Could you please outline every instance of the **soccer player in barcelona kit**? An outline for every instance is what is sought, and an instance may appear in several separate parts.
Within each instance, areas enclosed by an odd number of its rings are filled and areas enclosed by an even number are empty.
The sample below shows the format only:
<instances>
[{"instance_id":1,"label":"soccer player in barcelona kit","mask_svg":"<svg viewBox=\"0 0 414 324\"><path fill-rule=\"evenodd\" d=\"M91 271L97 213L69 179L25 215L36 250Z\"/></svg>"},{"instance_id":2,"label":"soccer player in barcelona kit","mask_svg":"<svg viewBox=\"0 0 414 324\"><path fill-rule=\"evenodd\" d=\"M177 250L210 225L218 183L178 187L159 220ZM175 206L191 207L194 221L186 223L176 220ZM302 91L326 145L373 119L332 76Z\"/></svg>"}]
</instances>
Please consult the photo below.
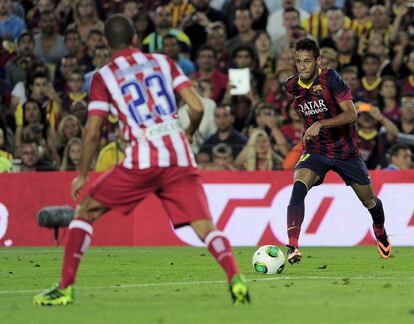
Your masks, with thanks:
<instances>
[{"instance_id":1,"label":"soccer player in barcelona kit","mask_svg":"<svg viewBox=\"0 0 414 324\"><path fill-rule=\"evenodd\" d=\"M241 276L229 241L212 223L201 181L186 135L191 136L197 128L203 115L203 106L189 80L168 56L155 54L147 55L132 46L138 42L132 22L123 15L112 15L106 22L104 28L105 39L112 52L111 60L94 74L91 82L90 101L88 107L88 120L82 142L82 151L78 177L73 180L71 187L72 198L77 199L80 191L87 181L87 176L100 136L99 132L104 121L110 112L118 116L124 137L129 143L126 149L124 162L105 173L95 182L76 210L76 216L69 226L60 281L55 287L34 297L33 302L38 305L65 305L73 302L75 279L80 260L90 243L93 230L93 222L108 210L115 209L127 215L141 201L151 193L155 193L161 200L173 224L177 227L189 224L206 244L209 250L226 273L233 302L237 304L250 302L248 288ZM174 89L190 107L190 127L184 132L178 123Z\"/></svg>"},{"instance_id":2,"label":"soccer player in barcelona kit","mask_svg":"<svg viewBox=\"0 0 414 324\"><path fill-rule=\"evenodd\" d=\"M319 69L320 57L319 48L316 42L308 37L297 42L295 46L295 61L298 73L288 79L285 86L287 90L294 98L293 106L303 121L304 130L303 139L304 144L303 153L295 168L293 188L287 211L287 231L289 240L288 251L288 261L292 264L300 262L302 255L298 248L298 241L302 223L304 218L304 200L306 195L311 188L322 183L327 172L332 170L339 174L346 184L351 186L357 196L372 216L374 233L377 240L377 247L380 255L385 259L391 257L391 245L384 227L384 212L381 200L375 195L366 166L359 155L355 125L357 118L357 113L353 104L350 89L337 72L331 69Z\"/></svg>"}]
</instances>

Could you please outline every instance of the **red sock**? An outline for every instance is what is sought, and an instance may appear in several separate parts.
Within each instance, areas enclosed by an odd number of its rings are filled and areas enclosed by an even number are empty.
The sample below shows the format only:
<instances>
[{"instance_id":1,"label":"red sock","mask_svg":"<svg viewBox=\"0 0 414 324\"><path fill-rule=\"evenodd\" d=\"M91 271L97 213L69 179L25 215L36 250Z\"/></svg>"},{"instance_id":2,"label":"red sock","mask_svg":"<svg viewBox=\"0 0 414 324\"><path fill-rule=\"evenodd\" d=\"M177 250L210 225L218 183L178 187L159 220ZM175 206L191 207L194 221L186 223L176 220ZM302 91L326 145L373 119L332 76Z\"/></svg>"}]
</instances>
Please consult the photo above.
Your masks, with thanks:
<instances>
[{"instance_id":1,"label":"red sock","mask_svg":"<svg viewBox=\"0 0 414 324\"><path fill-rule=\"evenodd\" d=\"M217 230L212 230L206 235L205 242L208 248L211 253L216 259L226 273L228 281L229 283L234 275L239 273L239 269L234 256L230 243L223 233Z\"/></svg>"},{"instance_id":2,"label":"red sock","mask_svg":"<svg viewBox=\"0 0 414 324\"><path fill-rule=\"evenodd\" d=\"M304 207L302 206L288 206L287 219L287 232L289 240L289 245L292 246L298 247L298 241L302 223L304 218Z\"/></svg>"},{"instance_id":3,"label":"red sock","mask_svg":"<svg viewBox=\"0 0 414 324\"><path fill-rule=\"evenodd\" d=\"M76 218L69 224L68 238L65 247L64 257L61 276L61 279L59 283L59 288L65 288L70 285L74 284L77 271L81 258L86 250L89 246L91 241L91 236L93 232L92 223L80 218Z\"/></svg>"}]
</instances>

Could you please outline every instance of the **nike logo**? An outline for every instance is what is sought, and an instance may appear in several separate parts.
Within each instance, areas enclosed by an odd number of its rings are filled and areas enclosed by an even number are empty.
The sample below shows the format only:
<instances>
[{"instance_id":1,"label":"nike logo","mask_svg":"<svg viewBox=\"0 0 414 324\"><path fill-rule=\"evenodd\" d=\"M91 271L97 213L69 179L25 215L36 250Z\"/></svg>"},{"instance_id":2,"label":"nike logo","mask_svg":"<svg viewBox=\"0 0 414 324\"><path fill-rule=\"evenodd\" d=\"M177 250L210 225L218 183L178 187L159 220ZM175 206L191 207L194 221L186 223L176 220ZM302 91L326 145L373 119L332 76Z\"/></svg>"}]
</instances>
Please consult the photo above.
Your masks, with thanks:
<instances>
[{"instance_id":1,"label":"nike logo","mask_svg":"<svg viewBox=\"0 0 414 324\"><path fill-rule=\"evenodd\" d=\"M292 226L294 227L290 227L286 230L288 231L296 228L296 226Z\"/></svg>"},{"instance_id":2,"label":"nike logo","mask_svg":"<svg viewBox=\"0 0 414 324\"><path fill-rule=\"evenodd\" d=\"M300 98L304 96L302 95L298 95L300 96L295 96L294 98L295 100Z\"/></svg>"}]
</instances>

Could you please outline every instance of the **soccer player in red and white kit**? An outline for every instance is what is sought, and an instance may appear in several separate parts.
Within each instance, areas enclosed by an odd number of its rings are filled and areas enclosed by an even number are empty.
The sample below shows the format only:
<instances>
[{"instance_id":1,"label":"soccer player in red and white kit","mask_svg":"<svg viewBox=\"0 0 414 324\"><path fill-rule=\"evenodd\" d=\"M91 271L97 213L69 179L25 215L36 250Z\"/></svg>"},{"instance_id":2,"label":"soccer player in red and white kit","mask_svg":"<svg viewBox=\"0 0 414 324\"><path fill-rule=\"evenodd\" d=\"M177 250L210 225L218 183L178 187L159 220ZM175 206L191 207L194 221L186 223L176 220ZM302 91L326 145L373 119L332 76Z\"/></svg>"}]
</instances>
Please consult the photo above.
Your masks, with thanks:
<instances>
[{"instance_id":1,"label":"soccer player in red and white kit","mask_svg":"<svg viewBox=\"0 0 414 324\"><path fill-rule=\"evenodd\" d=\"M377 242L377 247L381 256L385 259L391 257L391 247L384 225L385 220L382 202L374 193L367 168L358 151L357 136L355 125L357 114L352 101L351 90L335 70L329 69L320 69L320 55L319 48L316 42L308 37L297 42L295 46L295 61L298 73L287 80L285 85L286 89L294 98L293 106L303 122L304 130L303 138L304 146L302 156L295 168L293 188L287 211L287 231L289 240L288 261L292 264L300 262L302 255L298 248L298 241L305 210L304 199L310 189L322 183L327 172L331 170L339 174L344 181L352 188L364 206L368 209L373 221L373 229Z\"/></svg>"},{"instance_id":2,"label":"soccer player in red and white kit","mask_svg":"<svg viewBox=\"0 0 414 324\"><path fill-rule=\"evenodd\" d=\"M73 286L80 260L90 243L93 230L93 222L110 209L115 209L127 215L141 201L151 193L155 193L160 199L175 227L189 224L206 244L209 250L226 273L233 302L237 304L250 302L248 288L241 275L228 239L213 225L202 186L199 173L186 136L191 136L197 128L203 115L203 106L189 80L168 56L144 54L132 46L138 42L132 22L123 15L112 15L106 22L104 28L105 39L112 52L111 61L97 71L92 78L88 111L88 120L82 142L82 151L78 177L73 180L71 188L72 199L76 199L87 181L88 172L100 138L100 129L109 112L118 116L125 139L129 141L124 162L101 176L92 186L85 198L81 201L76 210L76 216L69 226L68 236L65 248L61 277L57 286L34 297L34 303L40 305L64 305L74 302ZM174 92L175 90L190 107L191 126L184 133L178 122Z\"/></svg>"}]
</instances>

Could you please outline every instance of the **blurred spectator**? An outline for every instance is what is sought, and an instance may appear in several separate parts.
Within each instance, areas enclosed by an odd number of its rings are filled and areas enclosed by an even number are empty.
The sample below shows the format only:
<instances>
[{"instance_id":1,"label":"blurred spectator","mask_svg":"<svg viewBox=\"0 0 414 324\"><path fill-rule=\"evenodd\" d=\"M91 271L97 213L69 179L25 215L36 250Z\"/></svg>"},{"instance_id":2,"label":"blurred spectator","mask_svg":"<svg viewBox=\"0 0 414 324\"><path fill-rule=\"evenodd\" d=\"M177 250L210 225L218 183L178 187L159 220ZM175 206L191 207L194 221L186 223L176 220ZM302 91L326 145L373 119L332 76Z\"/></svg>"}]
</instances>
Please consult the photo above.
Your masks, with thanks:
<instances>
[{"instance_id":1,"label":"blurred spectator","mask_svg":"<svg viewBox=\"0 0 414 324\"><path fill-rule=\"evenodd\" d=\"M406 64L408 68L410 74L401 81L401 89L403 93L414 92L414 50L412 50L407 57L407 62Z\"/></svg>"},{"instance_id":2,"label":"blurred spectator","mask_svg":"<svg viewBox=\"0 0 414 324\"><path fill-rule=\"evenodd\" d=\"M358 145L361 156L365 163L368 169L375 169L379 167L382 168L387 165L386 158L386 149L388 144L392 144L397 136L398 130L397 128L389 119L382 115L378 107L372 106L370 110L371 111L358 113ZM380 124L385 128L383 129L379 129Z\"/></svg>"},{"instance_id":3,"label":"blurred spectator","mask_svg":"<svg viewBox=\"0 0 414 324\"><path fill-rule=\"evenodd\" d=\"M400 95L400 91L397 79L396 78L388 76L383 77L379 87L378 105L383 115L395 123L401 118L399 101Z\"/></svg>"},{"instance_id":4,"label":"blurred spectator","mask_svg":"<svg viewBox=\"0 0 414 324\"><path fill-rule=\"evenodd\" d=\"M33 99L38 101L41 105L41 109L46 112L46 117L51 127L55 128L60 118L60 100L58 95L52 85L47 74L41 72L37 72L32 75L30 80L28 80L28 90L29 94L27 98ZM15 114L15 118L16 126L23 126L23 120L24 120L22 104L19 104L16 109Z\"/></svg>"},{"instance_id":5,"label":"blurred spectator","mask_svg":"<svg viewBox=\"0 0 414 324\"><path fill-rule=\"evenodd\" d=\"M363 36L361 35L367 34L372 27L372 22L369 11L369 3L365 0L353 0L351 5L352 9L353 19L351 24L351 28L355 31L358 36Z\"/></svg>"},{"instance_id":6,"label":"blurred spectator","mask_svg":"<svg viewBox=\"0 0 414 324\"><path fill-rule=\"evenodd\" d=\"M10 121L11 118L11 121L13 116L8 115L7 108L3 105L5 104L0 101L0 129L2 132L3 136L2 137L3 143L4 144L0 145L0 149L4 150L8 152L13 153L14 152L13 148L14 144L14 134L12 128L12 126L15 124L11 122Z\"/></svg>"},{"instance_id":7,"label":"blurred spectator","mask_svg":"<svg viewBox=\"0 0 414 324\"><path fill-rule=\"evenodd\" d=\"M354 66L346 66L342 71L342 76L343 78L347 83L350 87L354 103L355 102L361 101L365 100L365 94L362 88L360 81L358 77L358 69Z\"/></svg>"},{"instance_id":8,"label":"blurred spectator","mask_svg":"<svg viewBox=\"0 0 414 324\"><path fill-rule=\"evenodd\" d=\"M192 138L191 147L194 154L197 154L202 144L211 136L217 131L217 128L215 120L216 103L210 99L213 91L210 87L213 85L209 79L201 79L196 82L196 88L200 95L204 108L204 112L199 126ZM190 124L190 119L188 114L189 110L188 105L184 105L178 109L178 118L183 129L187 129Z\"/></svg>"},{"instance_id":9,"label":"blurred spectator","mask_svg":"<svg viewBox=\"0 0 414 324\"><path fill-rule=\"evenodd\" d=\"M183 20L189 17L193 14L194 10L194 6L189 2L191 1L183 0L170 0L169 7L170 12L171 10L172 20L172 27L174 28L178 28L182 27L180 26Z\"/></svg>"},{"instance_id":10,"label":"blurred spectator","mask_svg":"<svg viewBox=\"0 0 414 324\"><path fill-rule=\"evenodd\" d=\"M250 44L252 43L254 38L256 34L256 31L252 29L252 25L253 21L252 18L251 13L248 8L242 8L236 10L234 23L237 30L237 34L232 38L227 41L227 46L229 53L232 53L235 49L241 45Z\"/></svg>"},{"instance_id":11,"label":"blurred spectator","mask_svg":"<svg viewBox=\"0 0 414 324\"><path fill-rule=\"evenodd\" d=\"M96 47L105 45L104 44L104 37L103 32L99 29L92 29L89 34L87 38L86 45L86 52L80 64L82 68L85 72L89 72L93 70L94 70L93 58Z\"/></svg>"},{"instance_id":12,"label":"blurred spectator","mask_svg":"<svg viewBox=\"0 0 414 324\"><path fill-rule=\"evenodd\" d=\"M80 35L82 40L85 41L88 39L90 31L93 29L98 29L103 31L103 22L98 18L96 8L93 0L75 0L73 12L74 22L67 27L70 28L76 28Z\"/></svg>"},{"instance_id":13,"label":"blurred spectator","mask_svg":"<svg viewBox=\"0 0 414 324\"><path fill-rule=\"evenodd\" d=\"M86 125L87 117L87 109L88 103L84 100L80 100L76 101L73 101L71 106L70 109L70 114L71 114L78 118L78 119L83 127L84 126Z\"/></svg>"},{"instance_id":14,"label":"blurred spectator","mask_svg":"<svg viewBox=\"0 0 414 324\"><path fill-rule=\"evenodd\" d=\"M79 62L76 56L71 55L67 55L63 56L58 65L55 71L55 75L53 84L55 89L59 94L64 95L68 90L68 82L70 74L75 68L79 66Z\"/></svg>"},{"instance_id":15,"label":"blurred spectator","mask_svg":"<svg viewBox=\"0 0 414 324\"><path fill-rule=\"evenodd\" d=\"M23 142L36 142L38 149L38 153L41 158L56 163L59 161L55 146L56 136L53 128L49 126L49 124L46 118L46 114L45 110L41 108L41 104L37 101L33 99L29 99L23 106L23 125L18 125L16 129L15 138L15 149L18 153Z\"/></svg>"},{"instance_id":16,"label":"blurred spectator","mask_svg":"<svg viewBox=\"0 0 414 324\"><path fill-rule=\"evenodd\" d=\"M389 58L389 48L385 47L384 41L382 37L378 35L373 35L369 40L368 45L367 52L372 53L378 56L380 60L380 66L378 71L378 75L381 76L388 75L395 76L396 74Z\"/></svg>"},{"instance_id":17,"label":"blurred spectator","mask_svg":"<svg viewBox=\"0 0 414 324\"><path fill-rule=\"evenodd\" d=\"M272 149L269 137L265 131L261 129L256 129L252 134L249 139L247 143L243 149L237 157L234 163L236 167L241 168L248 171L270 170L274 170L281 169L282 165L283 158L274 153Z\"/></svg>"},{"instance_id":18,"label":"blurred spectator","mask_svg":"<svg viewBox=\"0 0 414 324\"><path fill-rule=\"evenodd\" d=\"M120 163L124 160L125 156L125 150L127 146L127 142L122 139L122 133L119 128L116 128L116 136L115 140L111 142L101 149L99 153L95 167L95 171L99 172L103 172L108 170L114 166Z\"/></svg>"},{"instance_id":19,"label":"blurred spectator","mask_svg":"<svg viewBox=\"0 0 414 324\"><path fill-rule=\"evenodd\" d=\"M197 155L197 160L199 164L208 163L212 161L212 150L214 146L220 143L224 143L230 146L232 149L233 158L235 158L241 151L247 140L244 136L233 128L234 118L231 107L227 104L221 104L217 106L215 113L215 120L217 127L217 132L206 140L201 147L199 152Z\"/></svg>"},{"instance_id":20,"label":"blurred spectator","mask_svg":"<svg viewBox=\"0 0 414 324\"><path fill-rule=\"evenodd\" d=\"M270 37L265 30L262 30L257 32L253 40L258 60L258 69L264 72L265 75L268 76L273 74L275 70L274 61L274 57L271 52L271 41Z\"/></svg>"},{"instance_id":21,"label":"blurred spectator","mask_svg":"<svg viewBox=\"0 0 414 324\"><path fill-rule=\"evenodd\" d=\"M410 149L407 145L399 144L394 144L389 150L389 163L387 167L384 169L389 170L406 170L411 168L412 166L412 153Z\"/></svg>"},{"instance_id":22,"label":"blurred spectator","mask_svg":"<svg viewBox=\"0 0 414 324\"><path fill-rule=\"evenodd\" d=\"M400 133L401 134L410 135L414 135L414 93L403 93L401 100L401 108L400 110L401 114L401 118L396 124ZM414 138L413 136L411 145L414 149Z\"/></svg>"},{"instance_id":23,"label":"blurred spectator","mask_svg":"<svg viewBox=\"0 0 414 324\"><path fill-rule=\"evenodd\" d=\"M79 33L77 29L73 28L67 28L64 34L64 44L66 49L67 55L74 56L78 59L78 61L82 60L84 55L85 55L83 46L82 45L81 38Z\"/></svg>"},{"instance_id":24,"label":"blurred spectator","mask_svg":"<svg viewBox=\"0 0 414 324\"><path fill-rule=\"evenodd\" d=\"M206 29L207 35L207 39L206 44L212 47L216 51L215 60L216 62L215 67L223 73L227 73L228 68L229 54L227 47L226 48L227 38L226 27L222 22L218 21L219 22L214 22L209 24Z\"/></svg>"},{"instance_id":25,"label":"blurred spectator","mask_svg":"<svg viewBox=\"0 0 414 324\"><path fill-rule=\"evenodd\" d=\"M253 22L252 27L255 30L266 30L269 13L266 5L264 1L262 0L249 0L247 7L249 8Z\"/></svg>"},{"instance_id":26,"label":"blurred spectator","mask_svg":"<svg viewBox=\"0 0 414 324\"><path fill-rule=\"evenodd\" d=\"M66 115L59 124L57 134L57 144L56 144L58 155L62 158L64 149L71 138L77 137L78 138L82 138L83 132L83 127L78 118L72 115Z\"/></svg>"},{"instance_id":27,"label":"blurred spectator","mask_svg":"<svg viewBox=\"0 0 414 324\"><path fill-rule=\"evenodd\" d=\"M60 171L71 171L78 170L80 160L81 152L81 140L75 137L70 139L66 146L64 150Z\"/></svg>"},{"instance_id":28,"label":"blurred spectator","mask_svg":"<svg viewBox=\"0 0 414 324\"><path fill-rule=\"evenodd\" d=\"M143 50L150 53L161 52L163 43L162 42L163 37L169 34L175 36L179 42L181 49L182 53L191 53L191 42L189 37L181 30L172 28L172 16L168 6L164 5L157 8L154 14L155 31L147 36L142 42L143 46Z\"/></svg>"},{"instance_id":29,"label":"blurred spectator","mask_svg":"<svg viewBox=\"0 0 414 324\"><path fill-rule=\"evenodd\" d=\"M215 145L212 150L212 160L211 164L205 164L203 167L204 170L235 170L234 165L233 167L234 160L232 154L232 148L228 145L224 143L220 143L216 145Z\"/></svg>"},{"instance_id":30,"label":"blurred spectator","mask_svg":"<svg viewBox=\"0 0 414 324\"><path fill-rule=\"evenodd\" d=\"M328 47L322 47L321 49L320 47L320 52L321 68L329 68L333 69L337 71L339 63L338 58L338 54L335 49Z\"/></svg>"},{"instance_id":31,"label":"blurred spectator","mask_svg":"<svg viewBox=\"0 0 414 324\"><path fill-rule=\"evenodd\" d=\"M4 158L10 161L10 163L13 159L13 158L12 154L7 150L3 150L5 149L5 145L6 141L4 132L2 128L0 128L0 158Z\"/></svg>"},{"instance_id":32,"label":"blurred spectator","mask_svg":"<svg viewBox=\"0 0 414 324\"><path fill-rule=\"evenodd\" d=\"M296 67L294 59L294 53L292 49L290 48L285 48L283 49L282 49L277 58L276 65L276 72L280 70L285 69L296 71Z\"/></svg>"},{"instance_id":33,"label":"blurred spectator","mask_svg":"<svg viewBox=\"0 0 414 324\"><path fill-rule=\"evenodd\" d=\"M166 55L170 57L173 61L177 63L183 71L185 75L189 76L193 74L196 70L194 63L192 61L180 54L180 46L178 41L176 37L170 34L163 36L163 48L162 52Z\"/></svg>"},{"instance_id":34,"label":"blurred spectator","mask_svg":"<svg viewBox=\"0 0 414 324\"><path fill-rule=\"evenodd\" d=\"M309 13L301 8L297 4L297 0L282 0L282 8L274 12L269 16L267 26L267 30L273 41L283 36L287 33L287 26L291 27L300 25L300 19L305 19L309 17Z\"/></svg>"},{"instance_id":35,"label":"blurred spectator","mask_svg":"<svg viewBox=\"0 0 414 324\"><path fill-rule=\"evenodd\" d=\"M232 109L234 116L234 121L233 125L234 129L242 133L245 133L248 126L251 125L254 120L254 108L259 101L258 95L251 90L247 95L234 95L230 97L230 101Z\"/></svg>"},{"instance_id":36,"label":"blurred spectator","mask_svg":"<svg viewBox=\"0 0 414 324\"><path fill-rule=\"evenodd\" d=\"M53 11L43 11L40 15L38 26L40 30L40 33L35 35L34 40L34 51L37 56L41 57L46 60L49 64L56 65L60 60L66 53L66 49L64 45L64 40L62 36L58 34L56 20Z\"/></svg>"},{"instance_id":37,"label":"blurred spectator","mask_svg":"<svg viewBox=\"0 0 414 324\"><path fill-rule=\"evenodd\" d=\"M328 8L326 12L327 24L327 30L328 34L327 37L331 38L340 30L346 28L350 28L351 24L349 18L345 16L345 15L342 9L338 7L334 6L329 8Z\"/></svg>"},{"instance_id":38,"label":"blurred spectator","mask_svg":"<svg viewBox=\"0 0 414 324\"><path fill-rule=\"evenodd\" d=\"M67 26L63 26L63 24L67 22L70 18L73 13L72 7L73 1L71 0L61 0L57 2L57 5L55 10L55 14L58 20L62 22L62 28Z\"/></svg>"},{"instance_id":39,"label":"blurred spectator","mask_svg":"<svg viewBox=\"0 0 414 324\"><path fill-rule=\"evenodd\" d=\"M19 37L17 43L17 56L7 62L5 69L6 69L6 77L11 86L14 87L19 81L26 82L26 73L27 69L32 62L40 60L34 53L34 40L33 35L29 32L23 32Z\"/></svg>"},{"instance_id":40,"label":"blurred spectator","mask_svg":"<svg viewBox=\"0 0 414 324\"><path fill-rule=\"evenodd\" d=\"M272 147L273 151L277 153L282 156L285 156L289 150L287 141L280 129L281 123L280 116L277 116L274 110L270 105L264 103L260 103L256 106L255 113L255 124L249 127L247 131L249 137L258 129L264 130L268 136L270 140Z\"/></svg>"},{"instance_id":41,"label":"blurred spectator","mask_svg":"<svg viewBox=\"0 0 414 324\"><path fill-rule=\"evenodd\" d=\"M192 77L197 80L202 79L211 79L213 83L214 87L214 93L212 98L216 103L221 101L223 95L227 89L228 83L228 77L224 74L215 68L215 51L211 46L205 45L201 47L200 46L197 56L196 64L197 62L198 71L193 74Z\"/></svg>"},{"instance_id":42,"label":"blurred spectator","mask_svg":"<svg viewBox=\"0 0 414 324\"><path fill-rule=\"evenodd\" d=\"M39 155L39 151L38 146L36 142L23 142L20 150L21 162L21 172L32 171L56 171L56 168L52 165L41 159Z\"/></svg>"},{"instance_id":43,"label":"blurred spectator","mask_svg":"<svg viewBox=\"0 0 414 324\"><path fill-rule=\"evenodd\" d=\"M38 22L42 13L48 11L53 12L55 9L55 1L53 0L39 0L35 1L31 1L35 3L35 6L28 12L26 16L28 29L30 30L34 30L38 26ZM60 15L55 17L57 22L60 16Z\"/></svg>"},{"instance_id":44,"label":"blurred spectator","mask_svg":"<svg viewBox=\"0 0 414 324\"><path fill-rule=\"evenodd\" d=\"M361 58L357 51L357 37L355 32L351 29L342 29L335 34L334 39L335 45L339 55L339 69L341 70L348 66L353 66L357 67L359 76L361 73Z\"/></svg>"},{"instance_id":45,"label":"blurred spectator","mask_svg":"<svg viewBox=\"0 0 414 324\"><path fill-rule=\"evenodd\" d=\"M288 111L288 119L286 123L281 127L281 131L290 146L292 147L301 141L303 127L302 126L302 122L299 116L295 110L291 105Z\"/></svg>"},{"instance_id":46,"label":"blurred spectator","mask_svg":"<svg viewBox=\"0 0 414 324\"><path fill-rule=\"evenodd\" d=\"M89 94L89 89L90 83L92 79L93 74L100 68L105 65L109 61L110 57L110 53L108 48L104 46L97 46L95 49L93 58L92 62L94 67L94 70L89 72L84 75L84 80L83 91Z\"/></svg>"},{"instance_id":47,"label":"blurred spectator","mask_svg":"<svg viewBox=\"0 0 414 324\"><path fill-rule=\"evenodd\" d=\"M68 87L68 91L64 93L61 104L62 117L68 114L70 114L70 110L72 106L73 102L83 100L88 101L88 94L83 91L84 75L83 71L78 68L74 68L70 73L68 77L67 83Z\"/></svg>"},{"instance_id":48,"label":"blurred spectator","mask_svg":"<svg viewBox=\"0 0 414 324\"><path fill-rule=\"evenodd\" d=\"M365 93L366 100L375 104L377 103L378 94L379 86L382 80L379 75L380 63L380 58L376 55L372 53L368 53L363 56L362 60L362 64L363 76L361 81L362 88Z\"/></svg>"},{"instance_id":49,"label":"blurred spectator","mask_svg":"<svg viewBox=\"0 0 414 324\"><path fill-rule=\"evenodd\" d=\"M141 8L142 10L142 4L137 2L136 0L126 0L124 4L123 14L132 20L138 13Z\"/></svg>"},{"instance_id":50,"label":"blurred spectator","mask_svg":"<svg viewBox=\"0 0 414 324\"><path fill-rule=\"evenodd\" d=\"M191 39L192 45L192 53L191 57L194 58L200 46L206 43L206 27L212 22L220 21L224 23L228 31L228 25L229 27L227 16L223 12L216 10L210 6L210 0L192 0L192 3L195 9L193 15L183 20L182 25L184 29L185 34Z\"/></svg>"},{"instance_id":51,"label":"blurred spectator","mask_svg":"<svg viewBox=\"0 0 414 324\"><path fill-rule=\"evenodd\" d=\"M7 40L16 41L20 35L26 28L25 22L19 17L12 13L11 6L11 0L0 0L0 39Z\"/></svg>"},{"instance_id":52,"label":"blurred spectator","mask_svg":"<svg viewBox=\"0 0 414 324\"><path fill-rule=\"evenodd\" d=\"M140 11L133 17L133 21L138 37L141 42L150 34L155 31L155 27L154 23L152 19L148 13L144 11Z\"/></svg>"}]
</instances>

